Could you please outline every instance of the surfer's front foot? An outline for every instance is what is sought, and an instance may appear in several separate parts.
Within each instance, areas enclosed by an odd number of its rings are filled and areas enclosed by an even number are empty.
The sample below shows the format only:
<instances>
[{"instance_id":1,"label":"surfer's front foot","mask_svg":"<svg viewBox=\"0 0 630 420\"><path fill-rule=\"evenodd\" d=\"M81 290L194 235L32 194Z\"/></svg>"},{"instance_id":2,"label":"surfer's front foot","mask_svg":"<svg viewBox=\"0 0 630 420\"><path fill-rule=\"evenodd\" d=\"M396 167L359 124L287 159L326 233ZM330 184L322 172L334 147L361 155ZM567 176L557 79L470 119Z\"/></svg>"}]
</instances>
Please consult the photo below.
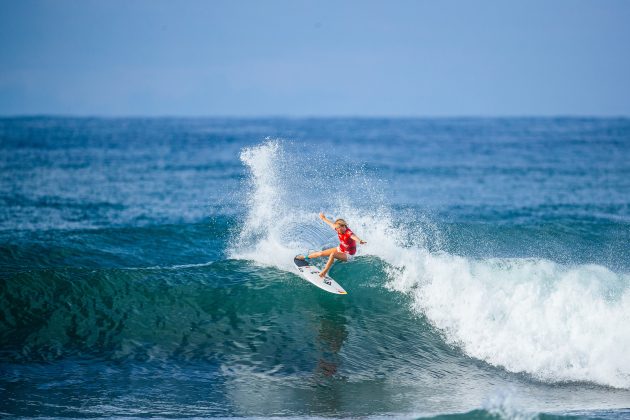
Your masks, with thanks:
<instances>
[{"instance_id":1,"label":"surfer's front foot","mask_svg":"<svg viewBox=\"0 0 630 420\"><path fill-rule=\"evenodd\" d=\"M323 272L319 274L320 279L321 278L325 278L327 273L323 273Z\"/></svg>"},{"instance_id":2,"label":"surfer's front foot","mask_svg":"<svg viewBox=\"0 0 630 420\"><path fill-rule=\"evenodd\" d=\"M298 255L294 257L296 258L294 259L301 260L305 260L305 256L303 255Z\"/></svg>"}]
</instances>

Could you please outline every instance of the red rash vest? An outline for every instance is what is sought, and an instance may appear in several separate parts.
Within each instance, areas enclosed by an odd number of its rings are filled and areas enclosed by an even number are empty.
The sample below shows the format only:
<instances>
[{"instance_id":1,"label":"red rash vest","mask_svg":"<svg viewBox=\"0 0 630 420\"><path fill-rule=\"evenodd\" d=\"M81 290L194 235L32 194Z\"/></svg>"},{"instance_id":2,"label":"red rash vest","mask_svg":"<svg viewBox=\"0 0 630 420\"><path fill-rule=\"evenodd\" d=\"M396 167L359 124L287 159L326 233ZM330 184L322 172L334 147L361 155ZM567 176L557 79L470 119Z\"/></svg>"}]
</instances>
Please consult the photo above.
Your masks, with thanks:
<instances>
[{"instance_id":1,"label":"red rash vest","mask_svg":"<svg viewBox=\"0 0 630 420\"><path fill-rule=\"evenodd\" d=\"M340 243L339 247L340 251L346 253L353 256L356 252L356 241L350 237L354 234L350 229L346 227L346 229L344 233L337 232Z\"/></svg>"}]
</instances>

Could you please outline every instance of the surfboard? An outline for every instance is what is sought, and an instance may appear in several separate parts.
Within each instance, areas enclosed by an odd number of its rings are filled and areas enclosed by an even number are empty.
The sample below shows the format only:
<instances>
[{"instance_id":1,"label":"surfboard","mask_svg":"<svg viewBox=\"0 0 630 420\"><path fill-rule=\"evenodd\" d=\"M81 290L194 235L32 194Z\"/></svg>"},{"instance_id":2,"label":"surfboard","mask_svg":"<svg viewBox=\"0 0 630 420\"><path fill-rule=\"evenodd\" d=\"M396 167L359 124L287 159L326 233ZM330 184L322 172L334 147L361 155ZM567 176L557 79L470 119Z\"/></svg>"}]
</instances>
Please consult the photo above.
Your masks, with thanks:
<instances>
[{"instance_id":1,"label":"surfboard","mask_svg":"<svg viewBox=\"0 0 630 420\"><path fill-rule=\"evenodd\" d=\"M294 258L294 263L300 276L321 289L334 294L348 294L334 279L327 275L323 279L318 275L322 272L316 267L305 260Z\"/></svg>"}]
</instances>

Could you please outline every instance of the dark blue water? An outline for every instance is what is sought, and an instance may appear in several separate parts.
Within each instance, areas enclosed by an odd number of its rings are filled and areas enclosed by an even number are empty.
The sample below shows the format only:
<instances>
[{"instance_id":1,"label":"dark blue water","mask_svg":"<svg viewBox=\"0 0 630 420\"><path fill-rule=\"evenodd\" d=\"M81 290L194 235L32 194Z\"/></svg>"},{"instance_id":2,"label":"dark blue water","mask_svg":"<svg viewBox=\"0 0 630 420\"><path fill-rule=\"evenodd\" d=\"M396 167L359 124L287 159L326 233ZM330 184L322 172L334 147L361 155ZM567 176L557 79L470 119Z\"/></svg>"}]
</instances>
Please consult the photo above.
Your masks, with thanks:
<instances>
[{"instance_id":1,"label":"dark blue water","mask_svg":"<svg viewBox=\"0 0 630 420\"><path fill-rule=\"evenodd\" d=\"M160 416L165 417L323 417L556 418L628 418L630 410L630 119L559 118L485 119L86 119L36 117L0 120L0 415L26 417ZM366 242L353 263L335 263L330 274L350 293L343 297L327 294L302 280L292 271L291 258L297 253L335 244L334 233L318 220L320 210L332 218L343 217Z\"/></svg>"}]
</instances>

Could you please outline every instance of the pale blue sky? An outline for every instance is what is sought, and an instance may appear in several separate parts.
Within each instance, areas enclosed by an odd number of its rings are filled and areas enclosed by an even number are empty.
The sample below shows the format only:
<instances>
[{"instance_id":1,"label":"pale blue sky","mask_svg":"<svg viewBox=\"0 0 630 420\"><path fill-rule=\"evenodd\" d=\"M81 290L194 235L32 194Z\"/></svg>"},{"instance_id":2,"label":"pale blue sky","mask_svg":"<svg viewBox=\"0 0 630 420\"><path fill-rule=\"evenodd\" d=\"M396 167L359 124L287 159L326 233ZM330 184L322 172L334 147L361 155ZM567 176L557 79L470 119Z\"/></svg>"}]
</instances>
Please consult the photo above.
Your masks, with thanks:
<instances>
[{"instance_id":1,"label":"pale blue sky","mask_svg":"<svg viewBox=\"0 0 630 420\"><path fill-rule=\"evenodd\" d=\"M48 1L0 0L0 115L43 114L115 116L493 116L569 115L630 116L630 1L595 0L591 1L342 1L266 1L54 0Z\"/></svg>"}]
</instances>

